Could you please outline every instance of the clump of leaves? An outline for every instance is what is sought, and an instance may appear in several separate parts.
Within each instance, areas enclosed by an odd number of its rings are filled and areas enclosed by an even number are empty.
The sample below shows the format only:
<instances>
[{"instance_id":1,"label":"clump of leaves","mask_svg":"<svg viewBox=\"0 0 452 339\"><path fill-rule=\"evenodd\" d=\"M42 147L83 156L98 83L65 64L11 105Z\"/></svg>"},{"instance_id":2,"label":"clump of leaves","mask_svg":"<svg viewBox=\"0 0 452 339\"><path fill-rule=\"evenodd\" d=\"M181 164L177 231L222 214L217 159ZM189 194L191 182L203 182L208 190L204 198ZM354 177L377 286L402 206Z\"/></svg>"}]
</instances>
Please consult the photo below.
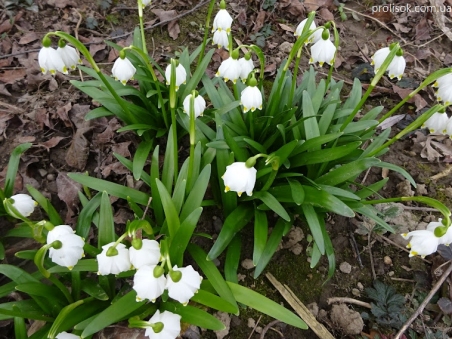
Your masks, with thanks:
<instances>
[{"instance_id":1,"label":"clump of leaves","mask_svg":"<svg viewBox=\"0 0 452 339\"><path fill-rule=\"evenodd\" d=\"M401 311L404 306L405 299L402 295L398 294L394 288L375 279L374 284L374 288L366 288L365 291L368 297L374 301L371 304L371 312L374 317L376 322L380 325L396 328L400 328L406 319L405 318Z\"/></svg>"},{"instance_id":2,"label":"clump of leaves","mask_svg":"<svg viewBox=\"0 0 452 339\"><path fill-rule=\"evenodd\" d=\"M91 16L86 18L85 24L88 29L93 29L97 28L99 24L98 23L97 19Z\"/></svg>"},{"instance_id":3,"label":"clump of leaves","mask_svg":"<svg viewBox=\"0 0 452 339\"><path fill-rule=\"evenodd\" d=\"M264 0L262 4L262 8L265 10L269 9L270 8L274 8L276 1L277 0Z\"/></svg>"},{"instance_id":4,"label":"clump of leaves","mask_svg":"<svg viewBox=\"0 0 452 339\"><path fill-rule=\"evenodd\" d=\"M257 45L261 47L265 47L265 39L272 35L274 32L271 28L271 24L265 24L260 31L254 34L250 35L250 40L254 42Z\"/></svg>"},{"instance_id":5,"label":"clump of leaves","mask_svg":"<svg viewBox=\"0 0 452 339\"><path fill-rule=\"evenodd\" d=\"M112 5L112 0L98 0L98 4L101 10L104 11L108 10Z\"/></svg>"}]
</instances>

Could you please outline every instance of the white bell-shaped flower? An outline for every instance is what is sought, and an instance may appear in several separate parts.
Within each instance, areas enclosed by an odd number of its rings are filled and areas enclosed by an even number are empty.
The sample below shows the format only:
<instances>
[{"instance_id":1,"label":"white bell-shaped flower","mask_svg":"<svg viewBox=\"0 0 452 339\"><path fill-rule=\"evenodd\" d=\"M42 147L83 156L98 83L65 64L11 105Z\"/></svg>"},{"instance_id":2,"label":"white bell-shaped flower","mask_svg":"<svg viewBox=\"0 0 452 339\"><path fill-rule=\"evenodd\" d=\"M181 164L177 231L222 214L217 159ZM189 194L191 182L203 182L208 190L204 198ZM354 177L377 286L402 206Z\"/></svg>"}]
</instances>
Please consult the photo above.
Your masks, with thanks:
<instances>
[{"instance_id":1,"label":"white bell-shaped flower","mask_svg":"<svg viewBox=\"0 0 452 339\"><path fill-rule=\"evenodd\" d=\"M142 0L142 4L143 8L148 5L153 1L151 0Z\"/></svg>"},{"instance_id":2,"label":"white bell-shaped flower","mask_svg":"<svg viewBox=\"0 0 452 339\"><path fill-rule=\"evenodd\" d=\"M322 34L322 38L315 43L311 47L311 57L309 63L314 63L318 62L321 67L325 62L330 65L333 65L336 51L336 47L330 40L328 31L324 30Z\"/></svg>"},{"instance_id":3,"label":"white bell-shaped flower","mask_svg":"<svg viewBox=\"0 0 452 339\"><path fill-rule=\"evenodd\" d=\"M213 36L213 40L212 44L217 45L218 48L225 48L226 50L230 49L228 48L229 44L229 41L227 32L224 30L216 30Z\"/></svg>"},{"instance_id":4,"label":"white bell-shaped flower","mask_svg":"<svg viewBox=\"0 0 452 339\"><path fill-rule=\"evenodd\" d=\"M220 9L218 13L216 15L214 19L213 24L212 32L219 31L223 31L223 30L228 34L230 33L233 20L233 19L230 15L226 9Z\"/></svg>"},{"instance_id":5,"label":"white bell-shaped flower","mask_svg":"<svg viewBox=\"0 0 452 339\"><path fill-rule=\"evenodd\" d=\"M396 78L401 79L404 72L406 66L406 62L403 55L396 55L388 66L387 71L390 78ZM377 73L390 52L390 48L388 47L377 50L371 58L372 60L371 64L374 65L374 72Z\"/></svg>"},{"instance_id":6,"label":"white bell-shaped flower","mask_svg":"<svg viewBox=\"0 0 452 339\"><path fill-rule=\"evenodd\" d=\"M139 301L146 299L148 299L153 302L164 293L167 280L162 273L159 277L155 277L154 272L156 265L147 265L142 267L138 269L134 276L133 284L133 288L137 294L136 300Z\"/></svg>"},{"instance_id":7,"label":"white bell-shaped flower","mask_svg":"<svg viewBox=\"0 0 452 339\"><path fill-rule=\"evenodd\" d=\"M428 128L431 134L432 133L441 134L445 134L447 131L447 124L449 119L446 113L437 113L439 112L435 113L428 119L423 123L422 128Z\"/></svg>"},{"instance_id":8,"label":"white bell-shaped flower","mask_svg":"<svg viewBox=\"0 0 452 339\"><path fill-rule=\"evenodd\" d=\"M148 239L141 239L141 248L137 249L133 246L129 248L129 253L130 261L134 268L138 269L146 265L155 265L159 263L161 255L159 243L157 241Z\"/></svg>"},{"instance_id":9,"label":"white bell-shaped flower","mask_svg":"<svg viewBox=\"0 0 452 339\"><path fill-rule=\"evenodd\" d=\"M81 337L77 335L66 332L61 332L54 338L59 339L80 339Z\"/></svg>"},{"instance_id":10,"label":"white bell-shaped flower","mask_svg":"<svg viewBox=\"0 0 452 339\"><path fill-rule=\"evenodd\" d=\"M240 76L241 72L241 69L240 64L238 60L233 58L234 57L229 57L229 58L223 61L220 66L216 74L217 77L222 77L224 80L226 82L230 80L235 84Z\"/></svg>"},{"instance_id":11,"label":"white bell-shaped flower","mask_svg":"<svg viewBox=\"0 0 452 339\"><path fill-rule=\"evenodd\" d=\"M450 137L452 140L452 117L448 119L446 125L446 132L445 134L449 135L449 139Z\"/></svg>"},{"instance_id":12,"label":"white bell-shaped flower","mask_svg":"<svg viewBox=\"0 0 452 339\"><path fill-rule=\"evenodd\" d=\"M439 244L443 244L449 246L452 242L452 227L449 227L447 231L443 236L439 237ZM434 232L437 227L444 227L441 217L440 219L439 217L438 222L431 222L427 225L426 230L433 232Z\"/></svg>"},{"instance_id":13,"label":"white bell-shaped flower","mask_svg":"<svg viewBox=\"0 0 452 339\"><path fill-rule=\"evenodd\" d=\"M247 86L241 93L241 98L240 103L243 107L243 113L247 113L250 109L253 113L256 109L262 110L262 95L258 87L256 86Z\"/></svg>"},{"instance_id":14,"label":"white bell-shaped flower","mask_svg":"<svg viewBox=\"0 0 452 339\"><path fill-rule=\"evenodd\" d=\"M43 46L39 52L38 56L38 60L41 72L45 75L48 71L53 75L55 75L57 71L61 72L68 75L68 70L59 53L55 49L51 47L47 47Z\"/></svg>"},{"instance_id":15,"label":"white bell-shaped flower","mask_svg":"<svg viewBox=\"0 0 452 339\"><path fill-rule=\"evenodd\" d=\"M173 272L170 272L167 276L167 282L166 287L168 291L168 295L173 299L178 301L183 304L187 304L190 298L199 290L202 278L197 271L195 271L191 265L184 267L178 268L176 264L173 268ZM178 273L176 272L181 272L181 278L177 281L173 281L174 277L172 277L173 273Z\"/></svg>"},{"instance_id":16,"label":"white bell-shaped flower","mask_svg":"<svg viewBox=\"0 0 452 339\"><path fill-rule=\"evenodd\" d=\"M199 117L197 116L202 116L204 111L206 107L206 103L204 99L201 95L196 95L194 99L194 110L195 118ZM192 96L192 94L190 94L184 99L183 104L184 112L188 114L190 116L189 111L190 113L190 103Z\"/></svg>"},{"instance_id":17,"label":"white bell-shaped flower","mask_svg":"<svg viewBox=\"0 0 452 339\"><path fill-rule=\"evenodd\" d=\"M404 239L411 240L407 246L410 250L410 257L418 255L424 257L435 252L436 252L437 248L440 243L440 238L436 236L432 230L418 230L407 233L401 235Z\"/></svg>"},{"instance_id":18,"label":"white bell-shaped flower","mask_svg":"<svg viewBox=\"0 0 452 339\"><path fill-rule=\"evenodd\" d=\"M77 65L81 64L81 60L78 54L76 49L70 46L66 45L63 47L59 47L58 46L57 51L59 55L63 61L67 69L74 70L75 70Z\"/></svg>"},{"instance_id":19,"label":"white bell-shaped flower","mask_svg":"<svg viewBox=\"0 0 452 339\"><path fill-rule=\"evenodd\" d=\"M114 242L102 246L102 252L97 256L98 266L98 275L118 274L122 272L127 271L131 269L131 265L129 257L129 251L124 244L120 243L114 248Z\"/></svg>"},{"instance_id":20,"label":"white bell-shaped flower","mask_svg":"<svg viewBox=\"0 0 452 339\"><path fill-rule=\"evenodd\" d=\"M49 256L54 263L67 268L72 269L83 256L84 252L83 248L85 244L83 238L75 234L74 230L68 225L58 225L48 232L47 239L47 244L51 244L56 241L61 242L61 247L51 247L49 250Z\"/></svg>"},{"instance_id":21,"label":"white bell-shaped flower","mask_svg":"<svg viewBox=\"0 0 452 339\"><path fill-rule=\"evenodd\" d=\"M176 82L175 87L176 91L178 90L181 84L185 84L187 75L185 68L179 63L175 69L176 73ZM171 75L171 64L169 64L166 69L165 71L166 83L168 85L170 85Z\"/></svg>"},{"instance_id":22,"label":"white bell-shaped flower","mask_svg":"<svg viewBox=\"0 0 452 339\"><path fill-rule=\"evenodd\" d=\"M305 45L309 43L315 43L321 39L322 37L322 30L320 29L315 31L314 30L316 29L316 25L313 20L309 28L310 31L314 31L310 36L309 37L305 42ZM308 19L306 18L298 25L294 34L294 35L298 37L302 35L303 30L306 24Z\"/></svg>"},{"instance_id":23,"label":"white bell-shaped flower","mask_svg":"<svg viewBox=\"0 0 452 339\"><path fill-rule=\"evenodd\" d=\"M32 199L32 197L26 194L17 194L10 197L13 200L12 205L22 216L27 217L32 214L34 210L37 205L37 202Z\"/></svg>"},{"instance_id":24,"label":"white bell-shaped flower","mask_svg":"<svg viewBox=\"0 0 452 339\"><path fill-rule=\"evenodd\" d=\"M112 74L116 80L118 80L124 85L126 85L127 81L128 81L134 78L133 77L136 71L136 69L130 61L130 60L125 57L123 58L121 58L121 56L116 59L112 69Z\"/></svg>"},{"instance_id":25,"label":"white bell-shaped flower","mask_svg":"<svg viewBox=\"0 0 452 339\"><path fill-rule=\"evenodd\" d=\"M147 328L145 332L145 336L147 336L151 339L175 339L179 336L181 329L180 320L181 322L181 316L168 311L163 311L161 314L158 309L150 319L149 322L154 324L159 322L163 324L163 328L159 333L155 333L153 328Z\"/></svg>"},{"instance_id":26,"label":"white bell-shaped flower","mask_svg":"<svg viewBox=\"0 0 452 339\"><path fill-rule=\"evenodd\" d=\"M438 101L442 101L445 105L449 105L452 104L452 74L447 74L443 76L437 79L437 80L433 86L438 88L435 94Z\"/></svg>"},{"instance_id":27,"label":"white bell-shaped flower","mask_svg":"<svg viewBox=\"0 0 452 339\"><path fill-rule=\"evenodd\" d=\"M249 75L254 69L254 64L252 58L251 60L251 56L248 57L250 58L243 57L239 59L240 69L240 79L241 79L243 83L245 83Z\"/></svg>"},{"instance_id":28,"label":"white bell-shaped flower","mask_svg":"<svg viewBox=\"0 0 452 339\"><path fill-rule=\"evenodd\" d=\"M243 192L246 192L248 196L251 196L255 185L256 179L256 175L257 171L254 167L248 168L244 162L236 162L226 167L226 171L222 177L224 181L225 188L225 192L232 191L237 193L239 198Z\"/></svg>"}]
</instances>

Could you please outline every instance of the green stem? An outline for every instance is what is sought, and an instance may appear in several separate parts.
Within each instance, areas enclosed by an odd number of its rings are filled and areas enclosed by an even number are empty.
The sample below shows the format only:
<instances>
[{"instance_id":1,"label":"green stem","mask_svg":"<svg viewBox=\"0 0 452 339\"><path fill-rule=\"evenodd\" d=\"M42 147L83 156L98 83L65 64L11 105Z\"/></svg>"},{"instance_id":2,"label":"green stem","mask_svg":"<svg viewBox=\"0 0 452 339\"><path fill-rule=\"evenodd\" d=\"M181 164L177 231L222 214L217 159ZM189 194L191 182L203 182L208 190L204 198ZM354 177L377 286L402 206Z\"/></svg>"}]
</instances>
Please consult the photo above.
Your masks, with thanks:
<instances>
[{"instance_id":1,"label":"green stem","mask_svg":"<svg viewBox=\"0 0 452 339\"><path fill-rule=\"evenodd\" d=\"M171 118L172 132L173 144L174 176L174 183L176 182L178 175L178 145L177 132L176 109L176 103L177 99L176 92L176 67L177 67L175 59L171 59L171 63L170 86L170 108Z\"/></svg>"},{"instance_id":2,"label":"green stem","mask_svg":"<svg viewBox=\"0 0 452 339\"><path fill-rule=\"evenodd\" d=\"M417 129L427 120L435 113L448 106L444 106L437 104L424 113L417 119L401 131L391 139L378 148L368 154L367 157L371 157L377 154L384 149L388 147L408 133L409 133Z\"/></svg>"},{"instance_id":3,"label":"green stem","mask_svg":"<svg viewBox=\"0 0 452 339\"><path fill-rule=\"evenodd\" d=\"M51 281L64 295L70 304L74 302L74 300L68 290L64 285L64 284L57 279L57 278L52 275L50 275L47 279Z\"/></svg>"},{"instance_id":4,"label":"green stem","mask_svg":"<svg viewBox=\"0 0 452 339\"><path fill-rule=\"evenodd\" d=\"M205 50L209 33L210 31L210 21L214 6L215 2L215 0L211 0L209 6L205 24L204 34L203 41L200 54L198 59L197 68L200 65L204 57Z\"/></svg>"},{"instance_id":5,"label":"green stem","mask_svg":"<svg viewBox=\"0 0 452 339\"><path fill-rule=\"evenodd\" d=\"M262 191L267 191L270 187L275 179L278 172L277 170L273 170L272 168L272 171L269 176L264 186L261 190Z\"/></svg>"},{"instance_id":6,"label":"green stem","mask_svg":"<svg viewBox=\"0 0 452 339\"><path fill-rule=\"evenodd\" d=\"M71 271L71 277L72 283L71 285L72 289L71 293L74 300L78 300L80 299L81 285L80 272L78 271Z\"/></svg>"},{"instance_id":7,"label":"green stem","mask_svg":"<svg viewBox=\"0 0 452 339\"><path fill-rule=\"evenodd\" d=\"M290 94L288 103L290 104L288 105L293 105L293 103L292 103L295 90L297 83L297 79L299 68L299 64L301 59L302 49L304 47L301 47L298 51L297 53L292 81Z\"/></svg>"},{"instance_id":8,"label":"green stem","mask_svg":"<svg viewBox=\"0 0 452 339\"><path fill-rule=\"evenodd\" d=\"M332 74L334 67L335 60L337 53L337 52L339 45L339 34L338 32L335 24L333 20L332 22L334 34L334 40L335 48L336 48L334 57L333 62L332 66L331 64L330 66L326 82L325 90L327 91L331 80Z\"/></svg>"},{"instance_id":9,"label":"green stem","mask_svg":"<svg viewBox=\"0 0 452 339\"><path fill-rule=\"evenodd\" d=\"M144 28L143 19L143 5L141 0L138 0L138 5L139 21L141 36L142 44L142 48L143 52L147 54L147 48L145 38Z\"/></svg>"},{"instance_id":10,"label":"green stem","mask_svg":"<svg viewBox=\"0 0 452 339\"><path fill-rule=\"evenodd\" d=\"M193 90L191 95L190 102L189 121L190 125L189 129L190 141L190 146L189 165L188 174L187 191L190 191L192 187L193 181L194 179L192 178L194 165L194 151L196 134L195 133L196 129L195 128L195 109L194 104L196 91L194 90Z\"/></svg>"}]
</instances>

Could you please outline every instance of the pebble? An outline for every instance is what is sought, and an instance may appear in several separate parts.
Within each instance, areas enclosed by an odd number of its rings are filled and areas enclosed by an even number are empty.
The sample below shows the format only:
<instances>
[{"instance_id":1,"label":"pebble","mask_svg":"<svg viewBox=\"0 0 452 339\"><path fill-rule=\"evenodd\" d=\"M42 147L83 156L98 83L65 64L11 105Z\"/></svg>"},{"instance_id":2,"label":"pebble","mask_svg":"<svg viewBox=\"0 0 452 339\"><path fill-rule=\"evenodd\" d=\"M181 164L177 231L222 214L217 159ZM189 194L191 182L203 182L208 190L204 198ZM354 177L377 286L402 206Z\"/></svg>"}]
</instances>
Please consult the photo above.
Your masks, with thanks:
<instances>
[{"instance_id":1,"label":"pebble","mask_svg":"<svg viewBox=\"0 0 452 339\"><path fill-rule=\"evenodd\" d=\"M218 233L221 231L223 224L222 220L220 218L216 217L214 217L213 220L213 227L215 232Z\"/></svg>"},{"instance_id":2,"label":"pebble","mask_svg":"<svg viewBox=\"0 0 452 339\"><path fill-rule=\"evenodd\" d=\"M360 293L361 294L359 289L355 288L352 289L352 294L357 297L360 297Z\"/></svg>"},{"instance_id":3,"label":"pebble","mask_svg":"<svg viewBox=\"0 0 452 339\"><path fill-rule=\"evenodd\" d=\"M191 326L180 336L184 339L200 339L201 337L201 335L198 327L193 325L189 325Z\"/></svg>"},{"instance_id":4,"label":"pebble","mask_svg":"<svg viewBox=\"0 0 452 339\"><path fill-rule=\"evenodd\" d=\"M55 174L47 174L46 178L47 178L48 181L54 181L55 179Z\"/></svg>"},{"instance_id":5,"label":"pebble","mask_svg":"<svg viewBox=\"0 0 452 339\"><path fill-rule=\"evenodd\" d=\"M394 277L395 272L394 271L390 271L388 274L388 276L392 277L393 275Z\"/></svg>"},{"instance_id":6,"label":"pebble","mask_svg":"<svg viewBox=\"0 0 452 339\"><path fill-rule=\"evenodd\" d=\"M279 50L284 53L289 54L294 44L287 41L285 41L279 46Z\"/></svg>"},{"instance_id":7,"label":"pebble","mask_svg":"<svg viewBox=\"0 0 452 339\"><path fill-rule=\"evenodd\" d=\"M385 256L384 259L385 266L386 265L392 265L392 260L389 256Z\"/></svg>"},{"instance_id":8,"label":"pebble","mask_svg":"<svg viewBox=\"0 0 452 339\"><path fill-rule=\"evenodd\" d=\"M241 266L246 269L251 269L255 267L252 260L250 259L245 259L241 262Z\"/></svg>"},{"instance_id":9,"label":"pebble","mask_svg":"<svg viewBox=\"0 0 452 339\"><path fill-rule=\"evenodd\" d=\"M448 187L444 189L444 193L448 198L452 198L452 187Z\"/></svg>"},{"instance_id":10,"label":"pebble","mask_svg":"<svg viewBox=\"0 0 452 339\"><path fill-rule=\"evenodd\" d=\"M358 281L357 286L360 291L363 291L364 289L364 287L362 283L360 281L359 283Z\"/></svg>"},{"instance_id":11,"label":"pebble","mask_svg":"<svg viewBox=\"0 0 452 339\"><path fill-rule=\"evenodd\" d=\"M351 272L352 267L351 266L348 262L342 262L339 267L340 271L346 274L350 274Z\"/></svg>"}]
</instances>

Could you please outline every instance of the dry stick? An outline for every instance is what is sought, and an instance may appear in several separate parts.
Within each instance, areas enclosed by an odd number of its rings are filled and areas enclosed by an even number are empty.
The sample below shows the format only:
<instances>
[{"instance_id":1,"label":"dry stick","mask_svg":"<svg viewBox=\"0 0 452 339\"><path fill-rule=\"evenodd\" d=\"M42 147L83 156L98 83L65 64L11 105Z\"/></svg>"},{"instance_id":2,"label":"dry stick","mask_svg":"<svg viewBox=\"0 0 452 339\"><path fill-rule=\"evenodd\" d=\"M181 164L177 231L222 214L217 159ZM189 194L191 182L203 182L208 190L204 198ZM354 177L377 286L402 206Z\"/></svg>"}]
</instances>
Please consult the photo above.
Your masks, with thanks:
<instances>
[{"instance_id":1,"label":"dry stick","mask_svg":"<svg viewBox=\"0 0 452 339\"><path fill-rule=\"evenodd\" d=\"M400 339L403 334L408 328L411 324L423 311L431 299L444 282L449 276L452 271L452 264L451 264L434 286L430 292L419 306L415 313L409 318L399 331L394 338L395 339ZM449 262L452 263L452 261Z\"/></svg>"},{"instance_id":2,"label":"dry stick","mask_svg":"<svg viewBox=\"0 0 452 339\"><path fill-rule=\"evenodd\" d=\"M260 337L260 339L264 339L266 333L270 328L278 323L282 322L278 320L274 320L265 326L262 331ZM284 338L283 334L281 332L277 331L276 332L280 334L282 338Z\"/></svg>"},{"instance_id":3,"label":"dry stick","mask_svg":"<svg viewBox=\"0 0 452 339\"><path fill-rule=\"evenodd\" d=\"M248 339L251 339L252 335L255 331L261 319L262 315L260 315L256 323L249 336Z\"/></svg>"},{"instance_id":4,"label":"dry stick","mask_svg":"<svg viewBox=\"0 0 452 339\"><path fill-rule=\"evenodd\" d=\"M344 297L334 297L332 298L328 298L327 301L328 305L330 305L333 303L344 303L353 304L367 308L371 309L371 304L369 303L358 300L352 298Z\"/></svg>"},{"instance_id":5,"label":"dry stick","mask_svg":"<svg viewBox=\"0 0 452 339\"><path fill-rule=\"evenodd\" d=\"M78 14L79 18L79 19L76 26L75 31L75 37L78 41L78 31L83 18L79 11L76 10L78 9L74 9L74 11ZM80 68L78 69L79 73L80 79L82 82L84 81L83 76L83 74Z\"/></svg>"},{"instance_id":6,"label":"dry stick","mask_svg":"<svg viewBox=\"0 0 452 339\"><path fill-rule=\"evenodd\" d=\"M448 175L452 170L452 166L448 166L445 170L435 175L430 177L431 180L437 180L442 178Z\"/></svg>"},{"instance_id":7,"label":"dry stick","mask_svg":"<svg viewBox=\"0 0 452 339\"><path fill-rule=\"evenodd\" d=\"M169 20L161 21L158 23L144 28L144 30L150 30L168 23L183 17L197 10L201 7L209 3L210 1L211 0L207 0L198 4L193 8L170 19ZM0 55L0 59L1 59L24 54L32 52L39 52L40 48L38 49L32 49L24 51L9 54L5 55ZM112 37L109 37L110 40L114 40L126 37L134 33L133 32L133 31L125 33L124 34ZM86 43L88 44L83 45L88 46L95 43Z\"/></svg>"},{"instance_id":8,"label":"dry stick","mask_svg":"<svg viewBox=\"0 0 452 339\"><path fill-rule=\"evenodd\" d=\"M368 248L370 259L371 268L372 272L373 280L376 280L376 274L374 266L374 262L371 247L371 232L369 232L368 235Z\"/></svg>"}]
</instances>

